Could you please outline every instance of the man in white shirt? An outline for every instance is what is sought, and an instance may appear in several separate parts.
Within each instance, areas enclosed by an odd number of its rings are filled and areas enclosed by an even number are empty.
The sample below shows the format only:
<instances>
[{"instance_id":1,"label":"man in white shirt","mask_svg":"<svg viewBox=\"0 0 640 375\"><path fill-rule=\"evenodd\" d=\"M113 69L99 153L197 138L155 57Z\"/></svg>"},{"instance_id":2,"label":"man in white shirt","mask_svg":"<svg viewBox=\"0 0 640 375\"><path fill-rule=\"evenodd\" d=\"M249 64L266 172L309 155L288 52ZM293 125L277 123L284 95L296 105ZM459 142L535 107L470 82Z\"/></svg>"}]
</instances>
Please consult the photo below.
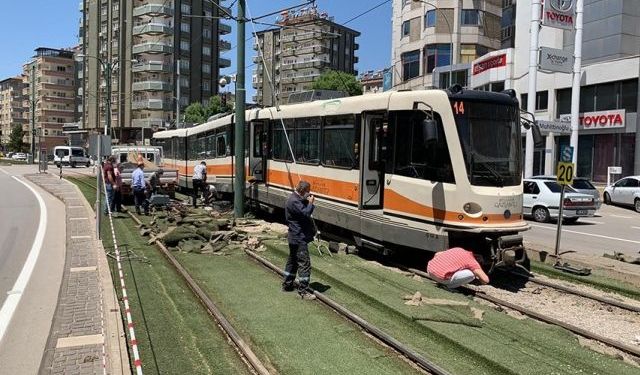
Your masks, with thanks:
<instances>
[{"instance_id":1,"label":"man in white shirt","mask_svg":"<svg viewBox=\"0 0 640 375\"><path fill-rule=\"evenodd\" d=\"M206 171L206 165L205 161L203 161L194 167L194 171L192 179L193 185L193 208L197 207L197 200L200 193L202 193L204 197L206 186L206 180L207 176Z\"/></svg>"}]
</instances>

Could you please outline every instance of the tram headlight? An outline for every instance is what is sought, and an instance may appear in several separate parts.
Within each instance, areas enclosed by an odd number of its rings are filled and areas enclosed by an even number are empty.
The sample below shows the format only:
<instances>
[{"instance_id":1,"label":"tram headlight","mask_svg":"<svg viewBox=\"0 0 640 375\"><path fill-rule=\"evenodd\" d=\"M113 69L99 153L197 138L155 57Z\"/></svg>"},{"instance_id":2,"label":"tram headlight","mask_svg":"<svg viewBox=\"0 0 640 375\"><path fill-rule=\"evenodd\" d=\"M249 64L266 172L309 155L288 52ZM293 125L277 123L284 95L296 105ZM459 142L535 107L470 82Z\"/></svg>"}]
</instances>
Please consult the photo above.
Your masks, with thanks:
<instances>
[{"instance_id":1,"label":"tram headlight","mask_svg":"<svg viewBox=\"0 0 640 375\"><path fill-rule=\"evenodd\" d=\"M482 215L482 209L480 205L474 202L468 202L463 205L463 209L466 214L471 217L478 217Z\"/></svg>"}]
</instances>

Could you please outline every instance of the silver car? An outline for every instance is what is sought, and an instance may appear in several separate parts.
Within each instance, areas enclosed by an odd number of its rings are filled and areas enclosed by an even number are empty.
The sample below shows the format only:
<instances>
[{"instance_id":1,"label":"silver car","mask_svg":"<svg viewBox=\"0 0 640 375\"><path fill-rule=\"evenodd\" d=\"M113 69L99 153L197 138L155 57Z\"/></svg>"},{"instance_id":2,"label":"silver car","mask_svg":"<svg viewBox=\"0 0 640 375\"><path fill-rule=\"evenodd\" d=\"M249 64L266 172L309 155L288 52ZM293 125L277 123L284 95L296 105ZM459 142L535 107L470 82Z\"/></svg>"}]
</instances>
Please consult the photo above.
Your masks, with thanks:
<instances>
[{"instance_id":1,"label":"silver car","mask_svg":"<svg viewBox=\"0 0 640 375\"><path fill-rule=\"evenodd\" d=\"M523 212L525 216L529 216L538 222L547 222L553 219L557 219L559 215L559 208L561 192L561 186L555 181L551 181L544 179L524 179L523 204ZM591 195L579 193L569 186L565 187L565 194L563 204L563 220L567 223L574 223L581 217L593 217L596 211L595 200Z\"/></svg>"},{"instance_id":2,"label":"silver car","mask_svg":"<svg viewBox=\"0 0 640 375\"><path fill-rule=\"evenodd\" d=\"M591 182L589 179L582 177L574 177L573 182L571 186L576 192L586 194L593 195L594 199L596 210L600 209L602 202L599 191L597 189ZM556 181L556 176L535 176L531 179L541 179L545 180Z\"/></svg>"},{"instance_id":3,"label":"silver car","mask_svg":"<svg viewBox=\"0 0 640 375\"><path fill-rule=\"evenodd\" d=\"M640 212L640 176L628 176L617 181L612 185L606 187L604 193L604 202L607 204L618 204L632 206L635 208L636 212Z\"/></svg>"}]
</instances>

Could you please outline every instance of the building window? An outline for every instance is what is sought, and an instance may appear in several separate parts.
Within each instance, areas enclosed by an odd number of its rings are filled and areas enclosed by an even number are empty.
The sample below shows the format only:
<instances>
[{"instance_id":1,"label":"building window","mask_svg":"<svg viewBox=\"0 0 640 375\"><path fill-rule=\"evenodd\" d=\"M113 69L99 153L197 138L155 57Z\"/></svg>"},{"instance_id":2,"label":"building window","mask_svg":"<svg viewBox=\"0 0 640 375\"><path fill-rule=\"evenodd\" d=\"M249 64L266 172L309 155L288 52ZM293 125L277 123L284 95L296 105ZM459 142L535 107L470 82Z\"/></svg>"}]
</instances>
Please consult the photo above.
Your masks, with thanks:
<instances>
[{"instance_id":1,"label":"building window","mask_svg":"<svg viewBox=\"0 0 640 375\"><path fill-rule=\"evenodd\" d=\"M424 74L432 73L435 67L441 66L445 66L450 65L450 61L451 53L450 44L432 44L426 46L424 50L424 67L425 71Z\"/></svg>"},{"instance_id":2,"label":"building window","mask_svg":"<svg viewBox=\"0 0 640 375\"><path fill-rule=\"evenodd\" d=\"M186 70L188 71L190 67L190 61L187 59L179 59L180 63L179 63L181 71L182 70Z\"/></svg>"},{"instance_id":3,"label":"building window","mask_svg":"<svg viewBox=\"0 0 640 375\"><path fill-rule=\"evenodd\" d=\"M211 37L211 30L207 28L204 28L203 31L203 37L206 38L210 39Z\"/></svg>"},{"instance_id":4,"label":"building window","mask_svg":"<svg viewBox=\"0 0 640 375\"><path fill-rule=\"evenodd\" d=\"M210 91L210 82L205 80L205 81L202 82L202 86L204 91Z\"/></svg>"},{"instance_id":5,"label":"building window","mask_svg":"<svg viewBox=\"0 0 640 375\"><path fill-rule=\"evenodd\" d=\"M181 39L180 45L180 49L183 51L189 51L190 49L190 43L188 41L182 40Z\"/></svg>"},{"instance_id":6,"label":"building window","mask_svg":"<svg viewBox=\"0 0 640 375\"><path fill-rule=\"evenodd\" d=\"M189 81L187 77L181 76L180 79L180 86L183 87L189 87Z\"/></svg>"},{"instance_id":7,"label":"building window","mask_svg":"<svg viewBox=\"0 0 640 375\"><path fill-rule=\"evenodd\" d=\"M415 50L404 53L401 55L402 69L402 75L403 81L405 81L413 78L419 76L420 70L420 50Z\"/></svg>"},{"instance_id":8,"label":"building window","mask_svg":"<svg viewBox=\"0 0 640 375\"><path fill-rule=\"evenodd\" d=\"M427 11L424 17L424 22L425 28L430 27L434 27L436 26L437 18L436 10L431 10Z\"/></svg>"},{"instance_id":9,"label":"building window","mask_svg":"<svg viewBox=\"0 0 640 375\"><path fill-rule=\"evenodd\" d=\"M57 66L57 71L61 72L65 72L66 68L63 66Z\"/></svg>"},{"instance_id":10,"label":"building window","mask_svg":"<svg viewBox=\"0 0 640 375\"><path fill-rule=\"evenodd\" d=\"M202 72L208 74L212 73L211 72L211 68L210 64L206 63L203 63L202 66Z\"/></svg>"},{"instance_id":11,"label":"building window","mask_svg":"<svg viewBox=\"0 0 640 375\"><path fill-rule=\"evenodd\" d=\"M410 21L404 21L402 24L402 37L408 36L410 33Z\"/></svg>"},{"instance_id":12,"label":"building window","mask_svg":"<svg viewBox=\"0 0 640 375\"><path fill-rule=\"evenodd\" d=\"M479 11L476 9L463 9L461 13L461 24L464 26L476 26L480 24L480 20Z\"/></svg>"},{"instance_id":13,"label":"building window","mask_svg":"<svg viewBox=\"0 0 640 375\"><path fill-rule=\"evenodd\" d=\"M190 14L191 12L191 6L188 4L183 3L182 5L181 3L181 12L184 14Z\"/></svg>"},{"instance_id":14,"label":"building window","mask_svg":"<svg viewBox=\"0 0 640 375\"><path fill-rule=\"evenodd\" d=\"M180 27L181 31L186 32L190 32L190 24L185 22L181 22L181 23Z\"/></svg>"},{"instance_id":15,"label":"building window","mask_svg":"<svg viewBox=\"0 0 640 375\"><path fill-rule=\"evenodd\" d=\"M476 45L472 44L461 44L460 49L460 63L464 64L469 63L470 63L478 57L476 54Z\"/></svg>"},{"instance_id":16,"label":"building window","mask_svg":"<svg viewBox=\"0 0 640 375\"><path fill-rule=\"evenodd\" d=\"M207 46L203 46L202 48L202 52L204 56L211 56L211 48Z\"/></svg>"},{"instance_id":17,"label":"building window","mask_svg":"<svg viewBox=\"0 0 640 375\"><path fill-rule=\"evenodd\" d=\"M544 90L546 91L537 92L536 95L535 111L544 111L548 109L548 91ZM521 94L521 108L526 111L528 110L528 94Z\"/></svg>"},{"instance_id":18,"label":"building window","mask_svg":"<svg viewBox=\"0 0 640 375\"><path fill-rule=\"evenodd\" d=\"M629 112L636 112L637 108L637 99L638 79L636 79L580 87L580 112L589 112L607 110L624 109ZM569 114L571 110L571 88L565 88L556 91L557 111L557 116L564 114Z\"/></svg>"}]
</instances>

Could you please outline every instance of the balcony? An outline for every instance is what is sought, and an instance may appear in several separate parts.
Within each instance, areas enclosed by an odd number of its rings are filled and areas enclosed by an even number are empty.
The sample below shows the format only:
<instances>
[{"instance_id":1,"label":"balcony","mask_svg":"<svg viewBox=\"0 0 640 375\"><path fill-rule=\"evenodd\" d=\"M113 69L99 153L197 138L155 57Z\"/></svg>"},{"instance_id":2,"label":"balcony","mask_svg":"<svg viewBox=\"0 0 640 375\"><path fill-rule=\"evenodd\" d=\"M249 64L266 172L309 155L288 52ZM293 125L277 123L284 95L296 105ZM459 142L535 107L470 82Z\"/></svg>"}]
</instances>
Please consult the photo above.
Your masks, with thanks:
<instances>
[{"instance_id":1,"label":"balcony","mask_svg":"<svg viewBox=\"0 0 640 375\"><path fill-rule=\"evenodd\" d=\"M172 71L171 64L160 61L148 61L144 62L136 63L132 65L132 72L136 73L143 72L150 72L167 73Z\"/></svg>"},{"instance_id":2,"label":"balcony","mask_svg":"<svg viewBox=\"0 0 640 375\"><path fill-rule=\"evenodd\" d=\"M310 46L304 47L299 48L283 50L282 55L285 56L292 56L312 53L317 54L322 53L326 53L330 52L330 48L324 45L314 45Z\"/></svg>"},{"instance_id":3,"label":"balcony","mask_svg":"<svg viewBox=\"0 0 640 375\"><path fill-rule=\"evenodd\" d=\"M165 120L162 118L147 118L145 119L132 119L131 123L133 128L153 128L164 127L165 125Z\"/></svg>"},{"instance_id":4,"label":"balcony","mask_svg":"<svg viewBox=\"0 0 640 375\"><path fill-rule=\"evenodd\" d=\"M222 35L231 33L231 26L227 24L220 22L219 25L219 33Z\"/></svg>"},{"instance_id":5,"label":"balcony","mask_svg":"<svg viewBox=\"0 0 640 375\"><path fill-rule=\"evenodd\" d=\"M295 34L290 35L286 35L281 38L281 42L285 43L288 42L296 42L310 39L314 38L318 39L322 38L322 31L317 30L319 31L312 31Z\"/></svg>"},{"instance_id":6,"label":"balcony","mask_svg":"<svg viewBox=\"0 0 640 375\"><path fill-rule=\"evenodd\" d=\"M330 65L329 63L324 60L309 60L311 61L294 62L296 63L288 64L282 64L282 70L293 70L311 68L322 68Z\"/></svg>"},{"instance_id":7,"label":"balcony","mask_svg":"<svg viewBox=\"0 0 640 375\"><path fill-rule=\"evenodd\" d=\"M314 81L316 77L320 76L320 73L316 73L314 74L304 75L289 77L284 77L280 79L281 84L295 83L310 82Z\"/></svg>"},{"instance_id":8,"label":"balcony","mask_svg":"<svg viewBox=\"0 0 640 375\"><path fill-rule=\"evenodd\" d=\"M173 35L173 28L165 24L159 23L148 23L150 24L145 24L134 26L133 31L133 35Z\"/></svg>"},{"instance_id":9,"label":"balcony","mask_svg":"<svg viewBox=\"0 0 640 375\"><path fill-rule=\"evenodd\" d=\"M172 91L172 86L170 83L162 81L142 81L140 82L133 82L132 87L133 91Z\"/></svg>"},{"instance_id":10,"label":"balcony","mask_svg":"<svg viewBox=\"0 0 640 375\"><path fill-rule=\"evenodd\" d=\"M135 110L142 110L140 109L149 110L171 110L171 103L162 99L144 99L146 100L132 101L132 108Z\"/></svg>"},{"instance_id":11,"label":"balcony","mask_svg":"<svg viewBox=\"0 0 640 375\"><path fill-rule=\"evenodd\" d=\"M138 44L133 46L133 54L149 53L156 54L164 53L165 54L169 54L173 53L173 48L170 44L155 42L148 42L146 43Z\"/></svg>"},{"instance_id":12,"label":"balcony","mask_svg":"<svg viewBox=\"0 0 640 375\"><path fill-rule=\"evenodd\" d=\"M232 15L233 14L231 8L219 5L218 7L220 8L219 15L222 16Z\"/></svg>"},{"instance_id":13,"label":"balcony","mask_svg":"<svg viewBox=\"0 0 640 375\"><path fill-rule=\"evenodd\" d=\"M354 43L353 50L359 50L359 45L358 43Z\"/></svg>"},{"instance_id":14,"label":"balcony","mask_svg":"<svg viewBox=\"0 0 640 375\"><path fill-rule=\"evenodd\" d=\"M229 51L231 48L231 43L225 40L220 40L219 43L219 49L223 51Z\"/></svg>"},{"instance_id":15,"label":"balcony","mask_svg":"<svg viewBox=\"0 0 640 375\"><path fill-rule=\"evenodd\" d=\"M227 68L231 66L231 60L229 59L220 57L218 60L220 69L221 68Z\"/></svg>"},{"instance_id":16,"label":"balcony","mask_svg":"<svg viewBox=\"0 0 640 375\"><path fill-rule=\"evenodd\" d=\"M133 12L133 16L136 17L146 15L146 16L157 17L161 16L166 17L173 17L174 13L172 8L161 4L147 4L134 8Z\"/></svg>"}]
</instances>

